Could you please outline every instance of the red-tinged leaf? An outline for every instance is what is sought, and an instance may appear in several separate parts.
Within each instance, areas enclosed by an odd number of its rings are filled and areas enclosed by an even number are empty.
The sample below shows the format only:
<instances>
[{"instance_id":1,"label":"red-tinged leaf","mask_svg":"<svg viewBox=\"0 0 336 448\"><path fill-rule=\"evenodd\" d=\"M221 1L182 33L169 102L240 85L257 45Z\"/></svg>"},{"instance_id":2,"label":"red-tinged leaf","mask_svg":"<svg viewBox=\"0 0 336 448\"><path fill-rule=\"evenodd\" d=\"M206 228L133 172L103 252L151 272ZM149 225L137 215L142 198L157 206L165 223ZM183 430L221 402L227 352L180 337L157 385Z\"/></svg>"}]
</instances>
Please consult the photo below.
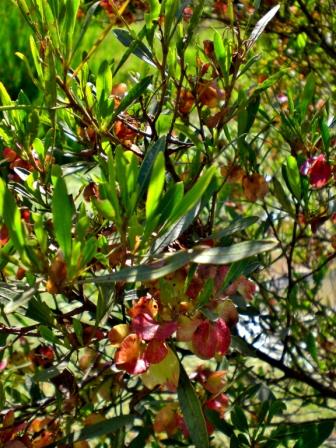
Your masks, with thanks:
<instances>
[{"instance_id":1,"label":"red-tinged leaf","mask_svg":"<svg viewBox=\"0 0 336 448\"><path fill-rule=\"evenodd\" d=\"M177 411L178 407L177 403L172 402L167 404L156 414L153 426L156 433L166 432L169 437L173 436L177 432L178 428L179 420L179 416Z\"/></svg>"},{"instance_id":2,"label":"red-tinged leaf","mask_svg":"<svg viewBox=\"0 0 336 448\"><path fill-rule=\"evenodd\" d=\"M300 170L302 174L309 176L309 182L313 187L318 189L323 187L327 184L331 177L332 173L331 167L322 153L321 155L314 157L309 158L301 167Z\"/></svg>"},{"instance_id":3,"label":"red-tinged leaf","mask_svg":"<svg viewBox=\"0 0 336 448\"><path fill-rule=\"evenodd\" d=\"M219 371L212 372L208 377L203 387L211 393L215 395L221 392L224 388L226 384L226 371L224 370L217 370Z\"/></svg>"},{"instance_id":4,"label":"red-tinged leaf","mask_svg":"<svg viewBox=\"0 0 336 448\"><path fill-rule=\"evenodd\" d=\"M140 314L135 317L132 321L132 330L142 339L148 341L155 338L157 332L159 328L159 324L148 314Z\"/></svg>"},{"instance_id":5,"label":"red-tinged leaf","mask_svg":"<svg viewBox=\"0 0 336 448\"><path fill-rule=\"evenodd\" d=\"M241 276L236 280L237 284L237 290L241 296L242 296L247 300L252 300L253 296L256 291L256 285L252 281L248 279L244 276Z\"/></svg>"},{"instance_id":6,"label":"red-tinged leaf","mask_svg":"<svg viewBox=\"0 0 336 448\"><path fill-rule=\"evenodd\" d=\"M185 316L180 316L178 320L177 333L176 337L178 341L185 342L190 342L194 333L196 329L202 321L201 320L197 318L191 319L189 317Z\"/></svg>"},{"instance_id":7,"label":"red-tinged leaf","mask_svg":"<svg viewBox=\"0 0 336 448\"><path fill-rule=\"evenodd\" d=\"M6 159L7 162L14 162L18 157L18 155L13 149L6 147L3 150L2 155L4 159Z\"/></svg>"},{"instance_id":8,"label":"red-tinged leaf","mask_svg":"<svg viewBox=\"0 0 336 448\"><path fill-rule=\"evenodd\" d=\"M212 322L205 320L197 327L192 337L192 345L194 353L201 358L205 359L209 359L213 357L216 352L218 332L215 326Z\"/></svg>"},{"instance_id":9,"label":"red-tinged leaf","mask_svg":"<svg viewBox=\"0 0 336 448\"><path fill-rule=\"evenodd\" d=\"M153 364L160 363L166 356L168 352L168 349L165 343L161 341L155 340L151 340L148 344L144 354L144 357L149 364Z\"/></svg>"},{"instance_id":10,"label":"red-tinged leaf","mask_svg":"<svg viewBox=\"0 0 336 448\"><path fill-rule=\"evenodd\" d=\"M145 360L144 355L144 345L139 337L135 334L131 334L125 338L120 347L117 351L115 355L115 363L118 368L127 372L131 374L139 374L144 372L149 368L149 363Z\"/></svg>"},{"instance_id":11,"label":"red-tinged leaf","mask_svg":"<svg viewBox=\"0 0 336 448\"><path fill-rule=\"evenodd\" d=\"M223 393L220 393L220 394L207 400L206 403L207 408L208 408L215 411L219 413L220 417L223 418L226 410L227 410L229 403L229 401L228 396Z\"/></svg>"},{"instance_id":12,"label":"red-tinged leaf","mask_svg":"<svg viewBox=\"0 0 336 448\"><path fill-rule=\"evenodd\" d=\"M6 225L2 225L1 227L0 225L0 248L6 245L9 240L9 236L8 227L7 229Z\"/></svg>"},{"instance_id":13,"label":"red-tinged leaf","mask_svg":"<svg viewBox=\"0 0 336 448\"><path fill-rule=\"evenodd\" d=\"M227 352L231 342L231 334L229 328L223 319L219 319L215 322L216 336L216 352L221 353L219 354L225 355Z\"/></svg>"},{"instance_id":14,"label":"red-tinged leaf","mask_svg":"<svg viewBox=\"0 0 336 448\"><path fill-rule=\"evenodd\" d=\"M229 299L224 299L224 300L220 302L216 308L216 312L225 322L230 328L234 326L238 323L239 319L239 316L236 305Z\"/></svg>"},{"instance_id":15,"label":"red-tinged leaf","mask_svg":"<svg viewBox=\"0 0 336 448\"><path fill-rule=\"evenodd\" d=\"M129 311L128 314L133 318L134 318L140 314L148 314L152 317L156 316L158 312L158 304L156 300L152 298L146 297L141 297L133 306Z\"/></svg>"},{"instance_id":16,"label":"red-tinged leaf","mask_svg":"<svg viewBox=\"0 0 336 448\"><path fill-rule=\"evenodd\" d=\"M147 388L152 389L157 386L163 387L171 391L176 391L179 379L180 369L179 361L173 351L168 347L168 352L164 359L159 363L150 365L149 369L141 377L144 384Z\"/></svg>"},{"instance_id":17,"label":"red-tinged leaf","mask_svg":"<svg viewBox=\"0 0 336 448\"><path fill-rule=\"evenodd\" d=\"M172 335L177 329L177 322L167 322L160 324L160 325L156 333L155 338L160 341L163 341L167 339L172 336Z\"/></svg>"},{"instance_id":18,"label":"red-tinged leaf","mask_svg":"<svg viewBox=\"0 0 336 448\"><path fill-rule=\"evenodd\" d=\"M111 328L108 334L109 341L111 342L112 346L119 346L125 338L129 335L130 331L129 325L127 324L119 324Z\"/></svg>"},{"instance_id":19,"label":"red-tinged leaf","mask_svg":"<svg viewBox=\"0 0 336 448\"><path fill-rule=\"evenodd\" d=\"M155 338L156 340L163 341L170 337L177 329L177 322L167 322L162 324L158 324L148 313L137 315L132 321L132 330L142 339L147 341L151 340Z\"/></svg>"}]
</instances>

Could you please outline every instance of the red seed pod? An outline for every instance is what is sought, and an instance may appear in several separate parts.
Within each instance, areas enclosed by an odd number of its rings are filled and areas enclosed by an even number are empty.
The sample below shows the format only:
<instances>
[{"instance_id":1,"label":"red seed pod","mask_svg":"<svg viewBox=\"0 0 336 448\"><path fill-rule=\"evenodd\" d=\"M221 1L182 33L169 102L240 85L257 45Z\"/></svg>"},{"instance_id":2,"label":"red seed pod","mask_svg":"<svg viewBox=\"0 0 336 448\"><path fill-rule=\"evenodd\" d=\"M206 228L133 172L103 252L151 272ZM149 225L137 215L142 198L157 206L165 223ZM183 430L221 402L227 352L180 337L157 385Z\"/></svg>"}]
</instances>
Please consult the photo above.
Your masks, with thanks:
<instances>
[{"instance_id":1,"label":"red seed pod","mask_svg":"<svg viewBox=\"0 0 336 448\"><path fill-rule=\"evenodd\" d=\"M40 345L32 351L29 356L34 365L46 368L51 366L54 360L55 356L55 355L54 351L52 347L47 345Z\"/></svg>"},{"instance_id":2,"label":"red seed pod","mask_svg":"<svg viewBox=\"0 0 336 448\"><path fill-rule=\"evenodd\" d=\"M6 147L3 150L3 157L9 162L13 162L18 156L16 152L13 149Z\"/></svg>"}]
</instances>

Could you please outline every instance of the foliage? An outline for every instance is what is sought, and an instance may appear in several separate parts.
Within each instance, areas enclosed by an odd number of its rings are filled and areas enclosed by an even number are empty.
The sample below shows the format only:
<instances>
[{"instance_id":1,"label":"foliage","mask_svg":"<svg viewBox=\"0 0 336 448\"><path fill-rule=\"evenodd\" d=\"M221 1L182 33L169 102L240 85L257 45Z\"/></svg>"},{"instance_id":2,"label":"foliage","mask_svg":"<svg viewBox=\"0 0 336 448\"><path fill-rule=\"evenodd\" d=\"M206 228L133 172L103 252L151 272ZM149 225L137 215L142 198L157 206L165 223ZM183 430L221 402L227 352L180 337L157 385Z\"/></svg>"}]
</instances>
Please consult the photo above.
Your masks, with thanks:
<instances>
[{"instance_id":1,"label":"foliage","mask_svg":"<svg viewBox=\"0 0 336 448\"><path fill-rule=\"evenodd\" d=\"M16 79L2 75L0 86L0 170L0 259L1 363L0 396L1 412L0 445L8 448L58 446L132 447L143 446L317 447L326 443L334 428L336 391L335 296L326 286L331 281L335 251L335 134L332 102L335 52L332 39L336 30L328 1L260 2L153 0L148 1L18 0L7 19L23 28L24 37L15 67L22 62ZM17 52L2 41L4 52Z\"/></svg>"}]
</instances>

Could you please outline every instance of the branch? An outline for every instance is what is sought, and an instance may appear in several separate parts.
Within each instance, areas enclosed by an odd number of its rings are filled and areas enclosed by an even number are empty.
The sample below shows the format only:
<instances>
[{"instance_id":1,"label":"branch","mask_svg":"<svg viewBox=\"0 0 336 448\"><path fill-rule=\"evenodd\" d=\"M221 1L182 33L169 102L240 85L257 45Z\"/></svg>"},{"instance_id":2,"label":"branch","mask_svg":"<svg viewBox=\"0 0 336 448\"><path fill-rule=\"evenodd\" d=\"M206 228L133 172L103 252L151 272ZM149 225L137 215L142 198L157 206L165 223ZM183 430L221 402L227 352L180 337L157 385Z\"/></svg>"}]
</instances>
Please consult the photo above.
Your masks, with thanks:
<instances>
[{"instance_id":1,"label":"branch","mask_svg":"<svg viewBox=\"0 0 336 448\"><path fill-rule=\"evenodd\" d=\"M310 386L319 392L325 397L336 399L336 390L331 389L316 380L302 371L297 371L292 368L287 366L280 360L275 359L270 356L262 351L256 348L251 344L247 343L247 342L244 338L238 337L239 341L243 343L246 349L250 351L250 356L254 356L267 363L271 366L276 368L280 370L284 373L287 378L294 379L298 381L306 384Z\"/></svg>"}]
</instances>

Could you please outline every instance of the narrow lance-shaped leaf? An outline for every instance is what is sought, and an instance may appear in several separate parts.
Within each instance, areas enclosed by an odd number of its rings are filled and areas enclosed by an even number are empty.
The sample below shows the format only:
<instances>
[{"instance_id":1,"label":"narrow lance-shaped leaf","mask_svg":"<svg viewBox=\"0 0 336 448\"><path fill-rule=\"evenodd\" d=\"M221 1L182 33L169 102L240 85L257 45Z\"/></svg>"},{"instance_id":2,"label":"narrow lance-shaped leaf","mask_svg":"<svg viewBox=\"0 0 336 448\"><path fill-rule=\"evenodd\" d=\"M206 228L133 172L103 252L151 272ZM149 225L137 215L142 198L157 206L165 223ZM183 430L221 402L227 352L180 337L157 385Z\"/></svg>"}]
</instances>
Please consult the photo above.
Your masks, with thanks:
<instances>
[{"instance_id":1,"label":"narrow lance-shaped leaf","mask_svg":"<svg viewBox=\"0 0 336 448\"><path fill-rule=\"evenodd\" d=\"M57 177L54 184L54 189L52 201L52 209L54 229L55 236L58 243L63 252L65 259L69 261L71 257L72 237L71 239L72 217L72 205L70 200L68 194L65 182L62 177Z\"/></svg>"},{"instance_id":2,"label":"narrow lance-shaped leaf","mask_svg":"<svg viewBox=\"0 0 336 448\"><path fill-rule=\"evenodd\" d=\"M215 173L216 167L212 167L201 177L200 177L196 184L187 192L183 199L169 217L166 227L170 226L187 213L200 201L202 197L209 185Z\"/></svg>"},{"instance_id":3,"label":"narrow lance-shaped leaf","mask_svg":"<svg viewBox=\"0 0 336 448\"><path fill-rule=\"evenodd\" d=\"M132 88L121 102L116 111L115 112L114 116L116 116L120 113L124 111L137 99L138 99L147 88L151 82L152 80L152 76L148 76L144 78L141 81L133 87Z\"/></svg>"},{"instance_id":4,"label":"narrow lance-shaped leaf","mask_svg":"<svg viewBox=\"0 0 336 448\"><path fill-rule=\"evenodd\" d=\"M4 312L7 314L13 313L15 311L19 308L25 305L33 297L36 292L36 288L34 287L22 292L21 292L14 297L12 301L7 304L4 309Z\"/></svg>"},{"instance_id":5,"label":"narrow lance-shaped leaf","mask_svg":"<svg viewBox=\"0 0 336 448\"><path fill-rule=\"evenodd\" d=\"M184 419L190 434L190 436L196 448L207 448L209 445L209 440L205 420L200 402L192 385L181 363L180 370L180 378L177 392L180 405Z\"/></svg>"},{"instance_id":6,"label":"narrow lance-shaped leaf","mask_svg":"<svg viewBox=\"0 0 336 448\"><path fill-rule=\"evenodd\" d=\"M153 217L159 204L160 199L164 184L165 176L165 165L164 156L161 151L157 156L153 166L150 183L149 184L146 203L146 218L149 222Z\"/></svg>"},{"instance_id":7,"label":"narrow lance-shaped leaf","mask_svg":"<svg viewBox=\"0 0 336 448\"><path fill-rule=\"evenodd\" d=\"M66 56L69 63L72 49L72 45L75 28L78 11L80 4L80 0L67 0L66 5L66 11L63 29L63 33L65 42L65 46Z\"/></svg>"},{"instance_id":8,"label":"narrow lance-shaped leaf","mask_svg":"<svg viewBox=\"0 0 336 448\"><path fill-rule=\"evenodd\" d=\"M309 103L310 105L313 101L314 94L315 90L315 81L314 74L310 73L307 78L305 86L302 93L302 97L299 100L299 102L298 107L300 111L301 119L302 121L304 119L308 109Z\"/></svg>"},{"instance_id":9,"label":"narrow lance-shaped leaf","mask_svg":"<svg viewBox=\"0 0 336 448\"><path fill-rule=\"evenodd\" d=\"M36 71L38 76L39 81L43 84L44 80L42 65L40 60L39 53L34 39L31 35L29 39L31 53Z\"/></svg>"},{"instance_id":10,"label":"narrow lance-shaped leaf","mask_svg":"<svg viewBox=\"0 0 336 448\"><path fill-rule=\"evenodd\" d=\"M133 415L122 415L105 420L86 427L79 431L74 432L65 438L60 442L65 443L73 443L77 441L93 439L96 438L113 433L119 429L131 424L133 423L134 417Z\"/></svg>"},{"instance_id":11,"label":"narrow lance-shaped leaf","mask_svg":"<svg viewBox=\"0 0 336 448\"><path fill-rule=\"evenodd\" d=\"M218 265L225 264L230 264L237 261L248 258L261 253L272 250L279 244L274 240L261 240L257 241L248 241L239 243L226 247L216 247L203 250L197 253L195 249L195 254L193 257L193 262L203 264L214 264Z\"/></svg>"},{"instance_id":12,"label":"narrow lance-shaped leaf","mask_svg":"<svg viewBox=\"0 0 336 448\"><path fill-rule=\"evenodd\" d=\"M123 57L121 62L125 63L129 56L132 53L140 59L149 64L155 67L157 67L153 61L152 54L150 50L142 43L141 39L145 33L145 28L143 28L137 35L136 37L132 35L129 31L122 29L114 29L113 32L117 38L124 46L128 47L128 50ZM116 73L122 64L120 62L117 68L114 73Z\"/></svg>"},{"instance_id":13,"label":"narrow lance-shaped leaf","mask_svg":"<svg viewBox=\"0 0 336 448\"><path fill-rule=\"evenodd\" d=\"M218 239L216 240L230 236L238 232L240 232L244 230L252 225L258 221L260 219L256 216L251 216L247 217L241 217L236 219L227 226L227 227L220 231L213 233L207 238Z\"/></svg>"},{"instance_id":14,"label":"narrow lance-shaped leaf","mask_svg":"<svg viewBox=\"0 0 336 448\"><path fill-rule=\"evenodd\" d=\"M183 266L191 262L202 264L228 264L260 254L274 249L278 243L273 240L261 240L259 241L248 241L236 244L226 247L220 247L204 249L200 247L186 251L181 251L150 264L124 268L115 273L103 276L87 278L81 282L84 283L107 284L119 281L125 281L131 283L138 281L154 280L165 276L177 270Z\"/></svg>"},{"instance_id":15,"label":"narrow lance-shaped leaf","mask_svg":"<svg viewBox=\"0 0 336 448\"><path fill-rule=\"evenodd\" d=\"M275 176L272 181L273 185L274 193L275 197L277 198L283 209L287 212L292 216L294 215L294 211L291 203L288 197L281 184L278 179Z\"/></svg>"},{"instance_id":16,"label":"narrow lance-shaped leaf","mask_svg":"<svg viewBox=\"0 0 336 448\"><path fill-rule=\"evenodd\" d=\"M60 39L57 20L56 19L54 15L51 7L48 1L46 0L42 0L43 19L44 23L44 24L51 39L52 45L57 48L61 47L60 46Z\"/></svg>"},{"instance_id":17,"label":"narrow lance-shaped leaf","mask_svg":"<svg viewBox=\"0 0 336 448\"><path fill-rule=\"evenodd\" d=\"M3 179L0 177L0 215L3 219L8 229L10 236L14 246L17 251L22 254L24 251L25 243L25 239L23 226L21 220L21 214L11 193L8 189Z\"/></svg>"},{"instance_id":18,"label":"narrow lance-shaped leaf","mask_svg":"<svg viewBox=\"0 0 336 448\"><path fill-rule=\"evenodd\" d=\"M227 83L229 71L232 59L232 45L228 39L223 40L222 36L216 31L214 35L214 47L215 55Z\"/></svg>"},{"instance_id":19,"label":"narrow lance-shaped leaf","mask_svg":"<svg viewBox=\"0 0 336 448\"><path fill-rule=\"evenodd\" d=\"M138 181L137 180L139 190L139 194L138 198L141 199L148 187L152 170L153 165L155 160L156 160L157 156L160 152L164 151L165 145L165 141L166 143L165 137L161 137L151 146L149 148L139 170Z\"/></svg>"},{"instance_id":20,"label":"narrow lance-shaped leaf","mask_svg":"<svg viewBox=\"0 0 336 448\"><path fill-rule=\"evenodd\" d=\"M292 192L298 201L299 200L301 199L301 181L300 174L297 162L295 158L296 157L290 156L287 158L286 165L286 171L287 177L288 185L289 188Z\"/></svg>"},{"instance_id":21,"label":"narrow lance-shaped leaf","mask_svg":"<svg viewBox=\"0 0 336 448\"><path fill-rule=\"evenodd\" d=\"M201 207L200 202L191 210L179 220L175 224L174 226L161 236L156 239L153 245L150 250L151 255L155 254L159 254L162 250L175 240L189 227L196 217L200 211Z\"/></svg>"},{"instance_id":22,"label":"narrow lance-shaped leaf","mask_svg":"<svg viewBox=\"0 0 336 448\"><path fill-rule=\"evenodd\" d=\"M253 30L246 44L247 49L250 49L254 44L260 36L266 27L267 25L273 18L276 14L280 8L280 5L276 5L265 15L258 21Z\"/></svg>"},{"instance_id":23,"label":"narrow lance-shaped leaf","mask_svg":"<svg viewBox=\"0 0 336 448\"><path fill-rule=\"evenodd\" d=\"M99 0L92 4L88 10L83 23L82 22L81 30L78 37L76 42L73 47L72 51L72 55L75 55L74 54L78 48L88 28L92 18L94 15L96 10L99 6L100 4L100 0Z\"/></svg>"},{"instance_id":24,"label":"narrow lance-shaped leaf","mask_svg":"<svg viewBox=\"0 0 336 448\"><path fill-rule=\"evenodd\" d=\"M99 102L104 98L107 99L111 93L112 89L112 73L108 63L105 59L100 65L96 83L96 92L97 98Z\"/></svg>"}]
</instances>

